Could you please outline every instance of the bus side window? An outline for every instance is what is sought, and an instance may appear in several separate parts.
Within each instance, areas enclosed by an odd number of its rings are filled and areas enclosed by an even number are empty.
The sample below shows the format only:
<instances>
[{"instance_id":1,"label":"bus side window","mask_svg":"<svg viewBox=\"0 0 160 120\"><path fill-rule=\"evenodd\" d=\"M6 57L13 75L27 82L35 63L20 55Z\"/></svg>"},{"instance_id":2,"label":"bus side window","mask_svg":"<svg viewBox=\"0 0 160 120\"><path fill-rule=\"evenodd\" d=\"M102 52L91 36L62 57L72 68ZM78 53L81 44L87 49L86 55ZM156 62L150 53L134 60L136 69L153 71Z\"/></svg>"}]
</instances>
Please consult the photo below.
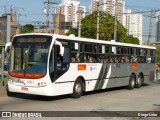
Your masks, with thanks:
<instances>
[{"instance_id":1,"label":"bus side window","mask_svg":"<svg viewBox=\"0 0 160 120\"><path fill-rule=\"evenodd\" d=\"M155 63L156 60L155 59L156 54L155 56L155 50L151 50L150 52L151 58L151 63Z\"/></svg>"},{"instance_id":2,"label":"bus side window","mask_svg":"<svg viewBox=\"0 0 160 120\"><path fill-rule=\"evenodd\" d=\"M117 47L116 46L112 46L112 54L117 54L117 50L116 52Z\"/></svg>"},{"instance_id":3,"label":"bus side window","mask_svg":"<svg viewBox=\"0 0 160 120\"><path fill-rule=\"evenodd\" d=\"M122 49L123 48L119 47L117 49L117 54L122 54Z\"/></svg>"},{"instance_id":4,"label":"bus side window","mask_svg":"<svg viewBox=\"0 0 160 120\"><path fill-rule=\"evenodd\" d=\"M94 45L90 43L85 43L84 46L84 55L83 59L84 57L84 62L87 63L96 63L97 61L98 45L96 44L94 44Z\"/></svg>"},{"instance_id":5,"label":"bus side window","mask_svg":"<svg viewBox=\"0 0 160 120\"><path fill-rule=\"evenodd\" d=\"M82 52L83 48L82 43L78 42L72 42L71 45L71 62L74 63L79 63L83 61L83 53Z\"/></svg>"},{"instance_id":6,"label":"bus side window","mask_svg":"<svg viewBox=\"0 0 160 120\"><path fill-rule=\"evenodd\" d=\"M63 63L69 63L70 54L69 49L69 47L64 47L64 52L63 59Z\"/></svg>"},{"instance_id":7,"label":"bus side window","mask_svg":"<svg viewBox=\"0 0 160 120\"><path fill-rule=\"evenodd\" d=\"M71 56L71 61L72 63L76 63L79 62L77 63L82 62L82 55L79 53L72 53Z\"/></svg>"}]
</instances>

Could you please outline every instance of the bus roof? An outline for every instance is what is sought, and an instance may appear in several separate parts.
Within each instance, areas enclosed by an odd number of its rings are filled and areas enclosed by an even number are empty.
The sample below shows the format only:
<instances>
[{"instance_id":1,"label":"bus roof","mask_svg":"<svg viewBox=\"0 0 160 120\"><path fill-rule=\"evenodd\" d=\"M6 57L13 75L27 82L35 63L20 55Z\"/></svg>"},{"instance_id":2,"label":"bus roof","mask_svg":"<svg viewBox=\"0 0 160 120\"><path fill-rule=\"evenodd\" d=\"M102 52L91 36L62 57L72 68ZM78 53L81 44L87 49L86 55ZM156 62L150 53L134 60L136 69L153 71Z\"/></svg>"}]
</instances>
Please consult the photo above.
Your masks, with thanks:
<instances>
[{"instance_id":1,"label":"bus roof","mask_svg":"<svg viewBox=\"0 0 160 120\"><path fill-rule=\"evenodd\" d=\"M87 38L82 38L71 36L67 36L69 39L67 40L71 40L85 42L97 43L104 44L108 44L120 46L127 46L131 47L144 48L152 49L156 49L156 47L154 47L143 45L139 45L126 43L116 42L113 40L109 41L99 40ZM61 39L66 39L66 36L65 35L58 35L54 34L55 37Z\"/></svg>"},{"instance_id":2,"label":"bus roof","mask_svg":"<svg viewBox=\"0 0 160 120\"><path fill-rule=\"evenodd\" d=\"M75 41L82 42L87 42L96 43L105 44L109 44L113 45L130 47L145 48L152 49L156 49L156 47L154 47L143 45L139 45L126 43L116 42L114 40L108 41L103 40L99 40L87 38L78 37L72 36L61 35L48 33L30 33L26 34L20 34L15 36L30 35L42 35L51 36L55 38L55 39L59 38L57 39L66 39L67 37L67 40Z\"/></svg>"},{"instance_id":3,"label":"bus roof","mask_svg":"<svg viewBox=\"0 0 160 120\"><path fill-rule=\"evenodd\" d=\"M14 36L14 37L26 35L43 35L50 36L54 36L54 34L48 33L27 33L23 34L18 34Z\"/></svg>"}]
</instances>

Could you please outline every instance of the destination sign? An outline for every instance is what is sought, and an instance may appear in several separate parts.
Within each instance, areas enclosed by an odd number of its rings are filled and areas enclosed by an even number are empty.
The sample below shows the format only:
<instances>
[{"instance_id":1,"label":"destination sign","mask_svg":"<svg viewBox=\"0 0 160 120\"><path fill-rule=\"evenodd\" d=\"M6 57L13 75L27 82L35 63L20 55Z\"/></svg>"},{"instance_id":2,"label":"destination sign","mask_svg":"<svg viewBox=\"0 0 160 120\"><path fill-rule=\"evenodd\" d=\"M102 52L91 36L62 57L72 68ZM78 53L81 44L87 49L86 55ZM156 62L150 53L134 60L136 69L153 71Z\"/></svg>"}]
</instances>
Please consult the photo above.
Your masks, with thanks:
<instances>
[{"instance_id":1,"label":"destination sign","mask_svg":"<svg viewBox=\"0 0 160 120\"><path fill-rule=\"evenodd\" d=\"M17 42L23 43L34 42L43 43L47 42L47 38L19 38Z\"/></svg>"}]
</instances>

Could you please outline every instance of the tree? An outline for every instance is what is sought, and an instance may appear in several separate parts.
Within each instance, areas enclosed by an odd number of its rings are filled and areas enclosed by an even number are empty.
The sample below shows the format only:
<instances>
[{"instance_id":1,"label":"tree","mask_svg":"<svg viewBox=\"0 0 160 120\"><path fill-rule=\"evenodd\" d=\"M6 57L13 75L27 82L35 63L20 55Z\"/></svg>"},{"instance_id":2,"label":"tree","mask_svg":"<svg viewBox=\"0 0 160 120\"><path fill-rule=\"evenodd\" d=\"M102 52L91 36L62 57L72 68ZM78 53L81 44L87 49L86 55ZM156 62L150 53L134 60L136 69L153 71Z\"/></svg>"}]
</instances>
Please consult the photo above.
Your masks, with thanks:
<instances>
[{"instance_id":1,"label":"tree","mask_svg":"<svg viewBox=\"0 0 160 120\"><path fill-rule=\"evenodd\" d=\"M78 29L74 28L70 28L70 29L66 34L66 35L75 34L73 35L78 36Z\"/></svg>"},{"instance_id":2,"label":"tree","mask_svg":"<svg viewBox=\"0 0 160 120\"><path fill-rule=\"evenodd\" d=\"M114 17L109 14L102 12L100 12L99 30L99 39L104 40L111 40L113 39L114 29ZM82 37L96 39L97 29L97 12L93 12L93 13L89 15L82 19L81 34ZM126 33L127 31L121 23L117 21L117 34L120 38L120 42L128 43L139 44L139 40L136 38L132 36L127 36ZM75 34L76 37L78 35L78 31L77 28L73 28L68 31L67 35L71 34Z\"/></svg>"},{"instance_id":3,"label":"tree","mask_svg":"<svg viewBox=\"0 0 160 120\"><path fill-rule=\"evenodd\" d=\"M30 33L34 32L34 26L31 24L28 24L24 25L22 29L22 33Z\"/></svg>"},{"instance_id":4,"label":"tree","mask_svg":"<svg viewBox=\"0 0 160 120\"><path fill-rule=\"evenodd\" d=\"M128 36L124 35L124 39L123 37L121 42L127 43L138 44L139 44L139 39L135 37L134 37L131 35Z\"/></svg>"},{"instance_id":5,"label":"tree","mask_svg":"<svg viewBox=\"0 0 160 120\"><path fill-rule=\"evenodd\" d=\"M160 45L156 45L156 62L159 63L160 63Z\"/></svg>"},{"instance_id":6,"label":"tree","mask_svg":"<svg viewBox=\"0 0 160 120\"><path fill-rule=\"evenodd\" d=\"M47 26L44 25L40 26L40 29L45 29L46 27Z\"/></svg>"}]
</instances>

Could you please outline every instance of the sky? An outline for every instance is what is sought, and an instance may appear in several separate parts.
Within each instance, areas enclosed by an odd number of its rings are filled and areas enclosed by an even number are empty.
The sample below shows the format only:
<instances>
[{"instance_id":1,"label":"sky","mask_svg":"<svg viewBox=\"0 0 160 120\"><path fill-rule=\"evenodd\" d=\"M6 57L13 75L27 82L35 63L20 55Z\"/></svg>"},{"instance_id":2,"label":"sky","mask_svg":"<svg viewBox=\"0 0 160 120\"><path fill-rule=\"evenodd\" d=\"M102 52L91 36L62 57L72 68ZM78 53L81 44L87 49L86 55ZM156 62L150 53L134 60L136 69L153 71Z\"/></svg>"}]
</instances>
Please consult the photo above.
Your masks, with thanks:
<instances>
[{"instance_id":1,"label":"sky","mask_svg":"<svg viewBox=\"0 0 160 120\"><path fill-rule=\"evenodd\" d=\"M6 6L6 11L10 10L10 8L11 8L16 11L19 17L18 16L19 23L24 25L25 24L31 23L34 24L34 21L38 21L45 22L45 14L43 13L43 9L47 6L44 3L45 0L0 0L0 15L2 15L5 11L5 7L3 6ZM145 11L149 11L153 9L160 9L160 0L125 0L126 6L127 9L131 9L134 12ZM146 35L148 35L149 27L149 17L146 17L150 15L150 13L146 13L144 17L143 18L143 36L145 42L147 39ZM82 6L86 6L87 10L88 9L91 2L91 0L74 0L80 2ZM156 34L155 29L156 23L154 18L153 18L152 22L153 32L152 30L152 35L155 36ZM51 13L53 12L54 8L55 5L51 5ZM151 37L152 41L154 41L155 37ZM54 1L62 1L60 0L51 0Z\"/></svg>"}]
</instances>

